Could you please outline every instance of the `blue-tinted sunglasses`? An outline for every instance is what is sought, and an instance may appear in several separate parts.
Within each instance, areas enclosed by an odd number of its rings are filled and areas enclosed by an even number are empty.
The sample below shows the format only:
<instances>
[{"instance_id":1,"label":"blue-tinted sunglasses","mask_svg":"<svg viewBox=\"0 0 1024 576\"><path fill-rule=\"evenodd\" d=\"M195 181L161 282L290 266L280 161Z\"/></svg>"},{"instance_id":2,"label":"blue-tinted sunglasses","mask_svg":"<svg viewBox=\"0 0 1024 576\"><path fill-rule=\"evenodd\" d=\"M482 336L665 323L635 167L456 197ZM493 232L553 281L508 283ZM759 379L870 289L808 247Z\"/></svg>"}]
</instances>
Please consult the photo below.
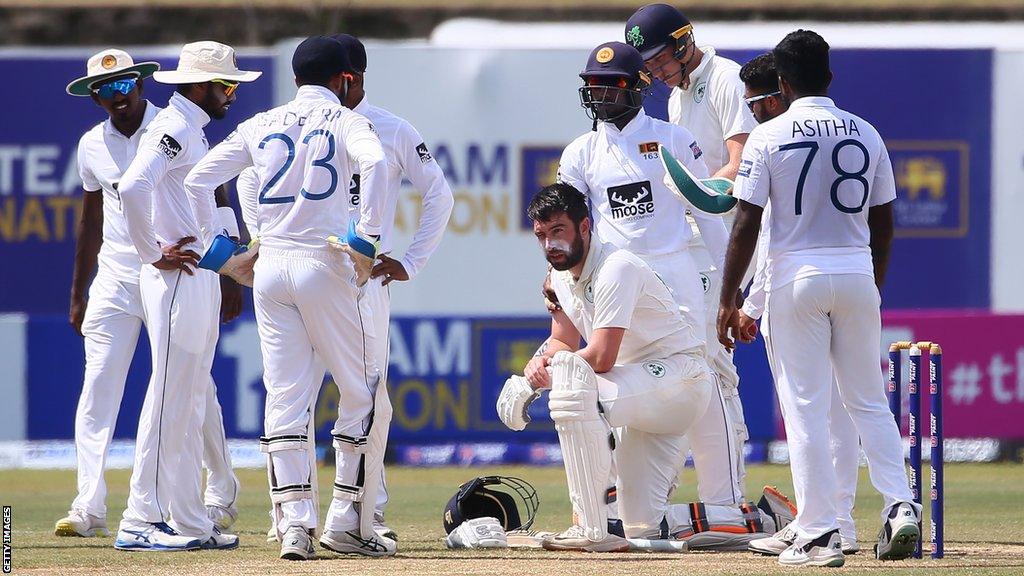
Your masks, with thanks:
<instances>
[{"instance_id":1,"label":"blue-tinted sunglasses","mask_svg":"<svg viewBox=\"0 0 1024 576\"><path fill-rule=\"evenodd\" d=\"M102 99L112 99L117 91L123 95L127 95L136 88L137 82L137 78L126 78L105 83L92 89L92 92L96 94Z\"/></svg>"}]
</instances>

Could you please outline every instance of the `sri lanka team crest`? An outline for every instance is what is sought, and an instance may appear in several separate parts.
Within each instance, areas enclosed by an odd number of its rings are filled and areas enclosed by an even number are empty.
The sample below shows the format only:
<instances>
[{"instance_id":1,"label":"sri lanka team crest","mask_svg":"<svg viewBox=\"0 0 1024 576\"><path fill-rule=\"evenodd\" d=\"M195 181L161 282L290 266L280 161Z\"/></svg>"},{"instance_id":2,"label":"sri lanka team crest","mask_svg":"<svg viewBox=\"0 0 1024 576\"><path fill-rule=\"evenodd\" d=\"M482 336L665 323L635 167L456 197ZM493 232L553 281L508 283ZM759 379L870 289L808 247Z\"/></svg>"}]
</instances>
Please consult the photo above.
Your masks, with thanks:
<instances>
[{"instance_id":1,"label":"sri lanka team crest","mask_svg":"<svg viewBox=\"0 0 1024 576\"><path fill-rule=\"evenodd\" d=\"M969 190L969 150L966 143L954 141L917 141L913 142L893 141L886 143L892 163L897 189L897 198L894 204L897 237L961 237L966 235L968 230Z\"/></svg>"}]
</instances>

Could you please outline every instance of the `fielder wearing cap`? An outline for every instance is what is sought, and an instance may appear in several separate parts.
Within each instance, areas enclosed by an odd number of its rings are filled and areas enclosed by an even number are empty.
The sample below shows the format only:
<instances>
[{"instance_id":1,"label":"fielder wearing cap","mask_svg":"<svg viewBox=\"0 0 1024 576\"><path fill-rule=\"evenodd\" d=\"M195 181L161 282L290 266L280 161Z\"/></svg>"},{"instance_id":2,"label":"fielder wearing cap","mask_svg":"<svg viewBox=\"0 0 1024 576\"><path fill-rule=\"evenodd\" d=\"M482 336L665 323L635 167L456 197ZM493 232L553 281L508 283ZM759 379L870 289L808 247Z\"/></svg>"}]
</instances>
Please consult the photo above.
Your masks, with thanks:
<instances>
[{"instance_id":1,"label":"fielder wearing cap","mask_svg":"<svg viewBox=\"0 0 1024 576\"><path fill-rule=\"evenodd\" d=\"M744 101L744 86L739 77L740 66L735 62L717 55L713 47L697 45L694 39L694 26L682 12L673 6L659 3L642 6L627 20L624 33L626 42L637 48L644 59L646 70L671 88L668 105L669 121L686 127L696 138L702 158L712 176L735 180L739 167L744 144L756 122ZM708 464L716 470L708 475L719 480L715 483L732 482L735 490L742 494L745 474L743 448L748 436L738 390L739 378L730 353L718 344L714 328L721 285L721 262L712 256L725 247L712 245L719 240L703 237L693 219L689 218L692 233L690 248L705 287L704 296L708 331L706 335L709 362L716 374L732 423L731 437L727 441L730 453ZM724 487L709 486L701 482L700 497L715 501L725 493ZM726 216L726 226L731 225L731 216Z\"/></svg>"},{"instance_id":2,"label":"fielder wearing cap","mask_svg":"<svg viewBox=\"0 0 1024 576\"><path fill-rule=\"evenodd\" d=\"M293 561L315 557L314 541L320 517L315 467L309 456L315 439L308 433L313 405L322 384L324 365L330 370L340 391L341 407L332 433L337 462L334 489L318 543L331 551L372 556L395 555L397 542L374 532L374 506L382 475L384 453L391 408L382 391L372 326L359 283L367 280L377 255L375 241L380 233L389 169L383 148L368 119L341 105L355 72L342 44L328 37L316 36L300 42L291 61L298 91L290 102L249 118L195 166L185 182L186 195L203 208L196 214L203 227L217 226L210 206L213 189L254 165L256 181L261 183L256 214L261 253L254 270L253 297L264 365L264 383L267 390L265 431L260 448L267 453L275 535L281 540L280 557ZM358 213L350 212L348 190L354 171L361 175L361 196ZM332 242L340 234L347 242Z\"/></svg>"},{"instance_id":3,"label":"fielder wearing cap","mask_svg":"<svg viewBox=\"0 0 1024 576\"><path fill-rule=\"evenodd\" d=\"M204 418L222 419L209 374L219 333L222 288L225 298L240 303L240 287L233 283L221 283L215 273L194 267L221 229L237 236L238 225L230 209L221 213L216 229L200 227L196 216L198 209L183 192L184 180L191 168L207 153L208 144L202 128L213 118L223 118L234 100L238 83L255 81L261 73L238 70L234 49L220 43L205 41L184 45L176 70L154 73L155 81L178 85L166 108L155 117L140 141L137 155L125 172L119 187L127 231L141 261L140 283L149 339L153 344L152 375L140 420L129 498L114 547L122 550L155 549L165 550L222 549L238 547L238 537L220 532L204 505L201 478Z\"/></svg>"}]
</instances>

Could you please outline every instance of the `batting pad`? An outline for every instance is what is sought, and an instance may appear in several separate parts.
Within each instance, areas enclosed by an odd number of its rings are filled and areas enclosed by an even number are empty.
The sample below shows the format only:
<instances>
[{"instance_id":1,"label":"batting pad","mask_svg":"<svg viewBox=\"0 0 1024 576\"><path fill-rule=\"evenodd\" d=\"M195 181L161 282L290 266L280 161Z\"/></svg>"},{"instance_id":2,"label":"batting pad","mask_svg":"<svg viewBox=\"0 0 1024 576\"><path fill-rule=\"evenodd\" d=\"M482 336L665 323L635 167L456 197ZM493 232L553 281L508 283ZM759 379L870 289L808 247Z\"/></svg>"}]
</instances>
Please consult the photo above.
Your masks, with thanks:
<instances>
[{"instance_id":1,"label":"batting pad","mask_svg":"<svg viewBox=\"0 0 1024 576\"><path fill-rule=\"evenodd\" d=\"M612 454L609 442L609 428L598 411L598 392L596 375L587 362L574 353L561 351L555 354L550 363L552 370L552 389L549 396L549 408L561 445L570 497L577 525L583 528L588 539L597 542L608 536L606 494L611 467Z\"/></svg>"},{"instance_id":2,"label":"batting pad","mask_svg":"<svg viewBox=\"0 0 1024 576\"><path fill-rule=\"evenodd\" d=\"M687 202L703 212L711 214L723 214L731 210L737 203L737 199L731 196L733 182L725 178L719 177L698 179L684 166L663 146L659 146L661 160L666 172L664 183L677 197Z\"/></svg>"}]
</instances>

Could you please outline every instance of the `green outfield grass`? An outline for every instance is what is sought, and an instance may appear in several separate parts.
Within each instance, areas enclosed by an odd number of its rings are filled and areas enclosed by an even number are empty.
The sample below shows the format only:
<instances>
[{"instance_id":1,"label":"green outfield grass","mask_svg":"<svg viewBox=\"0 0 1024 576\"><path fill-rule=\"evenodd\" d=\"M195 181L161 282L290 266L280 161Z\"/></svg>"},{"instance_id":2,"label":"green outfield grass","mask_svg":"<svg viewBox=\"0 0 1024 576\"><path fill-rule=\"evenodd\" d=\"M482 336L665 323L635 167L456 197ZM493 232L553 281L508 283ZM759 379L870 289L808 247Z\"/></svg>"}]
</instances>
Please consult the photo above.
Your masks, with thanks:
<instances>
[{"instance_id":1,"label":"green outfield grass","mask_svg":"<svg viewBox=\"0 0 1024 576\"><path fill-rule=\"evenodd\" d=\"M237 530L241 537L241 547L235 551L158 554L117 552L112 548L113 538L75 539L53 537L52 524L64 514L74 494L75 478L73 471L0 471L0 502L13 506L13 556L15 573L56 574L130 574L190 576L201 574L429 574L433 576L471 574L580 574L637 576L671 574L794 574L793 570L783 570L771 559L743 553L637 554L593 555L510 550L483 552L444 550L441 514L444 504L460 483L476 475L498 473L520 476L534 484L540 493L541 508L536 527L553 530L564 528L570 511L561 468L389 468L392 499L387 521L400 535L399 557L373 560L339 556L324 550L317 561L296 564L277 559L277 546L263 541L268 525L265 471L239 470L243 486ZM863 552L849 558L844 572L863 574L1022 574L1024 565L1024 466L1003 464L947 465L946 470L946 559L883 563L873 560L870 549L879 525L880 498L870 487L866 470L862 470L855 514ZM790 495L792 491L788 467L764 465L750 468L747 483L750 494L763 484L774 484ZM125 503L128 471L108 473L110 528L115 529ZM694 498L694 473L687 470L674 500L684 502ZM320 481L324 512L329 501L333 473L322 471Z\"/></svg>"}]
</instances>

